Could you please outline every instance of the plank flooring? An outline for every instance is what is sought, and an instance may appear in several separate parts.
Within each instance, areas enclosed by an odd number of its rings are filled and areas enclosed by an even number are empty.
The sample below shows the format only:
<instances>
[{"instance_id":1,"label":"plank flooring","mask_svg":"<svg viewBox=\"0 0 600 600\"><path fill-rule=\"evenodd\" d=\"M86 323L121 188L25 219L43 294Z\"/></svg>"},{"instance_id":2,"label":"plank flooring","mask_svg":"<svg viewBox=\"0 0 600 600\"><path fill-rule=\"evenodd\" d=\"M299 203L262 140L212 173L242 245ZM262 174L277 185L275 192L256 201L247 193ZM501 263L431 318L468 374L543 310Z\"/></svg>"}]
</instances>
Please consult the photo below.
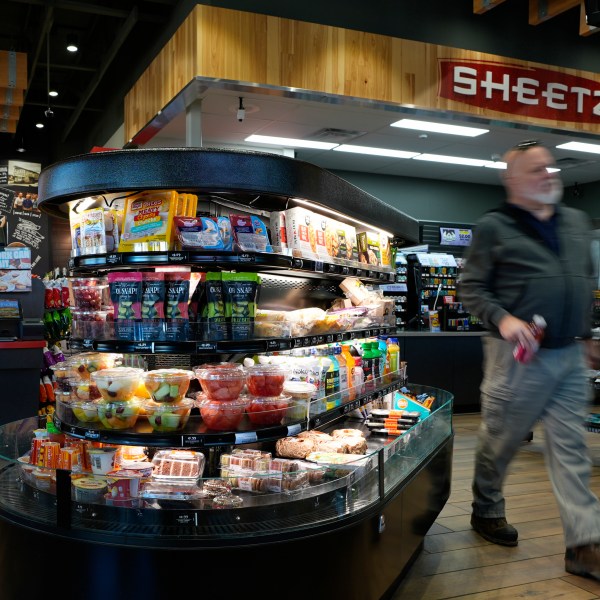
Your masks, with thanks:
<instances>
[{"instance_id":1,"label":"plank flooring","mask_svg":"<svg viewBox=\"0 0 600 600\"><path fill-rule=\"evenodd\" d=\"M564 569L564 544L562 527L544 462L544 433L542 424L535 425L532 442L525 442L512 463L505 484L507 519L519 530L519 546L512 548L487 543L470 528L471 498L471 484L479 414L454 415L455 436L451 495L448 502L425 538L424 548L391 600L440 600L449 598L463 600L510 600L526 598L577 600L600 599L600 582L570 575ZM585 433L594 465L591 481L593 491L600 496L600 433Z\"/></svg>"}]
</instances>

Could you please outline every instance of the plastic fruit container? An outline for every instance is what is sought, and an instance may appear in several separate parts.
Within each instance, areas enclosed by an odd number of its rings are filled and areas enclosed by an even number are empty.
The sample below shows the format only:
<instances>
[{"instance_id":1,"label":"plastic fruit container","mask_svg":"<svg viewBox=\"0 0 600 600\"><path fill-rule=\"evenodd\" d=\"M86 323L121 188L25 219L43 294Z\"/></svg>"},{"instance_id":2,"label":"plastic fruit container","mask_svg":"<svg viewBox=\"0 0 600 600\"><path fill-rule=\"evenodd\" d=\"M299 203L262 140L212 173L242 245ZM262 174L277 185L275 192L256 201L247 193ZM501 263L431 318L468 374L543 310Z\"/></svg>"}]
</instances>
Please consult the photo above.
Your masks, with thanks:
<instances>
[{"instance_id":1,"label":"plastic fruit container","mask_svg":"<svg viewBox=\"0 0 600 600\"><path fill-rule=\"evenodd\" d=\"M91 401L78 401L70 404L73 414L78 421L85 423L94 423L100 421L98 414L98 403Z\"/></svg>"},{"instance_id":2,"label":"plastic fruit container","mask_svg":"<svg viewBox=\"0 0 600 600\"><path fill-rule=\"evenodd\" d=\"M92 373L92 379L97 386L100 393L107 402L118 402L130 401L135 397L135 393L138 388L144 372L142 369L130 367L115 367L117 368L107 369Z\"/></svg>"},{"instance_id":3,"label":"plastic fruit container","mask_svg":"<svg viewBox=\"0 0 600 600\"><path fill-rule=\"evenodd\" d=\"M124 402L97 402L98 416L103 426L107 429L128 429L134 426L137 421L140 409L140 405L138 401L128 401Z\"/></svg>"},{"instance_id":4,"label":"plastic fruit container","mask_svg":"<svg viewBox=\"0 0 600 600\"><path fill-rule=\"evenodd\" d=\"M69 358L69 362L74 366L79 376L83 379L89 380L92 373L97 371L116 367L122 363L123 354L94 352L85 352L76 355Z\"/></svg>"},{"instance_id":5,"label":"plastic fruit container","mask_svg":"<svg viewBox=\"0 0 600 600\"><path fill-rule=\"evenodd\" d=\"M75 308L86 311L94 311L101 310L108 285L105 280L93 278L77 278L72 281L73 296Z\"/></svg>"},{"instance_id":6,"label":"plastic fruit container","mask_svg":"<svg viewBox=\"0 0 600 600\"><path fill-rule=\"evenodd\" d=\"M143 409L154 431L166 432L182 430L188 422L193 402L191 399L184 399L177 403L171 402L168 403L148 401L143 403Z\"/></svg>"},{"instance_id":7,"label":"plastic fruit container","mask_svg":"<svg viewBox=\"0 0 600 600\"><path fill-rule=\"evenodd\" d=\"M70 397L71 401L90 401L99 399L102 397L95 382L87 380L83 380L77 377L72 377L68 379L68 383L70 390Z\"/></svg>"},{"instance_id":8,"label":"plastic fruit container","mask_svg":"<svg viewBox=\"0 0 600 600\"><path fill-rule=\"evenodd\" d=\"M189 388L191 380L195 378L194 372L188 370L172 368L173 369L159 369L145 372L143 375L143 381L147 391L155 402L160 403L170 403L182 401Z\"/></svg>"},{"instance_id":9,"label":"plastic fruit container","mask_svg":"<svg viewBox=\"0 0 600 600\"><path fill-rule=\"evenodd\" d=\"M250 395L261 397L269 396L277 396L282 393L286 375L286 371L284 367L277 365L262 365L258 364L247 368L247 384Z\"/></svg>"},{"instance_id":10,"label":"plastic fruit container","mask_svg":"<svg viewBox=\"0 0 600 600\"><path fill-rule=\"evenodd\" d=\"M242 366L234 369L230 368L218 369L200 369L196 371L196 376L203 390L211 401L232 401L238 398L244 388L246 381L246 373Z\"/></svg>"},{"instance_id":11,"label":"plastic fruit container","mask_svg":"<svg viewBox=\"0 0 600 600\"><path fill-rule=\"evenodd\" d=\"M255 425L264 426L268 426L279 425L285 416L287 411L291 404L291 398L288 394L271 397L252 397L250 402L246 408L249 420Z\"/></svg>"},{"instance_id":12,"label":"plastic fruit container","mask_svg":"<svg viewBox=\"0 0 600 600\"><path fill-rule=\"evenodd\" d=\"M210 429L220 431L235 431L242 420L247 406L249 402L247 398L238 398L238 399L227 401L214 401L209 399L205 400L200 403L200 413L205 424Z\"/></svg>"}]
</instances>

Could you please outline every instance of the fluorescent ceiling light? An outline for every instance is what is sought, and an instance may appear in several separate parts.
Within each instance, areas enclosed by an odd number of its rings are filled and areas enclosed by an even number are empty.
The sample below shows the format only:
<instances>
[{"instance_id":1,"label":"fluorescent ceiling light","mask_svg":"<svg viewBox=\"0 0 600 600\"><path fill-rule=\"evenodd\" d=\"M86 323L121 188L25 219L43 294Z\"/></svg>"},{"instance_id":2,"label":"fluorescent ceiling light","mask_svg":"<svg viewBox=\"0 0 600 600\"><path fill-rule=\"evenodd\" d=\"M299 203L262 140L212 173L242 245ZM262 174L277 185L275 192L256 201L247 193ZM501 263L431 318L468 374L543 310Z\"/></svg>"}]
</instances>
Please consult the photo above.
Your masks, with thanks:
<instances>
[{"instance_id":1,"label":"fluorescent ceiling light","mask_svg":"<svg viewBox=\"0 0 600 600\"><path fill-rule=\"evenodd\" d=\"M489 132L489 130L479 128L453 125L407 119L402 119L391 124L392 127L396 127L436 133L441 133L471 137L475 137Z\"/></svg>"},{"instance_id":2,"label":"fluorescent ceiling light","mask_svg":"<svg viewBox=\"0 0 600 600\"><path fill-rule=\"evenodd\" d=\"M500 161L485 161L484 167L496 169L506 169L506 162Z\"/></svg>"},{"instance_id":3,"label":"fluorescent ceiling light","mask_svg":"<svg viewBox=\"0 0 600 600\"><path fill-rule=\"evenodd\" d=\"M336 151L381 156L396 158L402 158L407 159L412 158L418 154L417 152L410 152L406 151L362 146L343 144L332 149Z\"/></svg>"},{"instance_id":4,"label":"fluorescent ceiling light","mask_svg":"<svg viewBox=\"0 0 600 600\"><path fill-rule=\"evenodd\" d=\"M358 224L367 228L367 229L377 231L393 239L394 234L382 229L375 227L372 225L354 218L347 215L321 205L309 201L294 197L292 200L297 203L306 206L319 212L325 212L333 215L339 218L352 221L354 223Z\"/></svg>"},{"instance_id":5,"label":"fluorescent ceiling light","mask_svg":"<svg viewBox=\"0 0 600 600\"><path fill-rule=\"evenodd\" d=\"M329 150L339 145L336 143L330 143L306 140L258 135L251 135L245 139L246 142L250 142L273 145L277 146L311 148L316 149Z\"/></svg>"},{"instance_id":6,"label":"fluorescent ceiling light","mask_svg":"<svg viewBox=\"0 0 600 600\"><path fill-rule=\"evenodd\" d=\"M44 124L40 122L36 123L36 128L40 129L44 128Z\"/></svg>"},{"instance_id":7,"label":"fluorescent ceiling light","mask_svg":"<svg viewBox=\"0 0 600 600\"><path fill-rule=\"evenodd\" d=\"M568 150L600 154L600 145L580 142L569 142L556 146L556 148Z\"/></svg>"},{"instance_id":8,"label":"fluorescent ceiling light","mask_svg":"<svg viewBox=\"0 0 600 600\"><path fill-rule=\"evenodd\" d=\"M52 97L56 97L58 96L58 92L55 90L50 90L48 93L48 95Z\"/></svg>"},{"instance_id":9,"label":"fluorescent ceiling light","mask_svg":"<svg viewBox=\"0 0 600 600\"><path fill-rule=\"evenodd\" d=\"M488 161L479 159L463 158L465 157L448 156L432 154L419 154L421 155L415 156L413 160L422 160L434 162L470 166L483 167Z\"/></svg>"}]
</instances>

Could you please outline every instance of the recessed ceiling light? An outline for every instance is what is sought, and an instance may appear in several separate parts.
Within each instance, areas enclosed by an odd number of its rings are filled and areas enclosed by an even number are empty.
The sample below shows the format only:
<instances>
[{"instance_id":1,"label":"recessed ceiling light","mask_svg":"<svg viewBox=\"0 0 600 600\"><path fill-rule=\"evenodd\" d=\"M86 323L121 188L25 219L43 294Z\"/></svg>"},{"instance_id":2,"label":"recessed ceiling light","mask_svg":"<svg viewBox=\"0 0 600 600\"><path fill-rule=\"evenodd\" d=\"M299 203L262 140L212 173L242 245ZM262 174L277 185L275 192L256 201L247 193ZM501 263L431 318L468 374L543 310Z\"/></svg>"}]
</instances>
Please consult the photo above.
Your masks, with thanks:
<instances>
[{"instance_id":1,"label":"recessed ceiling light","mask_svg":"<svg viewBox=\"0 0 600 600\"><path fill-rule=\"evenodd\" d=\"M422 160L442 163L481 167L484 166L487 161L479 159L474 159L462 157L431 154L421 154L413 158L413 160Z\"/></svg>"},{"instance_id":2,"label":"recessed ceiling light","mask_svg":"<svg viewBox=\"0 0 600 600\"><path fill-rule=\"evenodd\" d=\"M73 34L71 34L67 36L67 44L66 49L70 52L74 53L78 51L78 43L77 36Z\"/></svg>"},{"instance_id":3,"label":"recessed ceiling light","mask_svg":"<svg viewBox=\"0 0 600 600\"><path fill-rule=\"evenodd\" d=\"M55 90L51 90L48 92L49 96L53 97L57 97L58 96L58 92Z\"/></svg>"},{"instance_id":4,"label":"recessed ceiling light","mask_svg":"<svg viewBox=\"0 0 600 600\"><path fill-rule=\"evenodd\" d=\"M600 154L600 145L596 144L587 143L579 142L570 142L562 144L555 147L560 149L571 150L583 152L594 153Z\"/></svg>"},{"instance_id":5,"label":"recessed ceiling light","mask_svg":"<svg viewBox=\"0 0 600 600\"><path fill-rule=\"evenodd\" d=\"M391 124L392 127L396 127L422 131L426 131L436 133L440 133L470 137L475 137L489 132L489 130L479 128L453 125L409 119L402 119Z\"/></svg>"},{"instance_id":6,"label":"recessed ceiling light","mask_svg":"<svg viewBox=\"0 0 600 600\"><path fill-rule=\"evenodd\" d=\"M44 128L44 124L40 122L36 123L36 128L40 129Z\"/></svg>"},{"instance_id":7,"label":"recessed ceiling light","mask_svg":"<svg viewBox=\"0 0 600 600\"><path fill-rule=\"evenodd\" d=\"M338 144L290 138L277 137L257 135L251 135L244 139L247 142L266 144L277 146L309 148L325 150L329 150L339 145Z\"/></svg>"},{"instance_id":8,"label":"recessed ceiling light","mask_svg":"<svg viewBox=\"0 0 600 600\"><path fill-rule=\"evenodd\" d=\"M407 159L412 158L418 154L417 152L413 152L381 148L360 146L354 145L343 144L332 149L336 151L354 153L371 155Z\"/></svg>"}]
</instances>

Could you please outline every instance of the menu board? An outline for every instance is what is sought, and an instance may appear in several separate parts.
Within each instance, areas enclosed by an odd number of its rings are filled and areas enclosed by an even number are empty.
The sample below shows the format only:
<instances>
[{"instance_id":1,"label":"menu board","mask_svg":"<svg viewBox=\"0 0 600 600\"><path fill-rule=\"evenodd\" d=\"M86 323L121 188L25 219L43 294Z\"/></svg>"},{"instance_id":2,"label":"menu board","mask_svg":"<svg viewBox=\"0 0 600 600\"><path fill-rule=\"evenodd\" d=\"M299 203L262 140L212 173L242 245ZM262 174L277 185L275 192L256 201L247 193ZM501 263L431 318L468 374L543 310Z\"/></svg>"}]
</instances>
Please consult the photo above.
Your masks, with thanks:
<instances>
[{"instance_id":1,"label":"menu board","mask_svg":"<svg viewBox=\"0 0 600 600\"><path fill-rule=\"evenodd\" d=\"M0 293L23 292L27 292L31 291L31 252L30 248L24 247L7 247L5 248L0 248Z\"/></svg>"}]
</instances>

